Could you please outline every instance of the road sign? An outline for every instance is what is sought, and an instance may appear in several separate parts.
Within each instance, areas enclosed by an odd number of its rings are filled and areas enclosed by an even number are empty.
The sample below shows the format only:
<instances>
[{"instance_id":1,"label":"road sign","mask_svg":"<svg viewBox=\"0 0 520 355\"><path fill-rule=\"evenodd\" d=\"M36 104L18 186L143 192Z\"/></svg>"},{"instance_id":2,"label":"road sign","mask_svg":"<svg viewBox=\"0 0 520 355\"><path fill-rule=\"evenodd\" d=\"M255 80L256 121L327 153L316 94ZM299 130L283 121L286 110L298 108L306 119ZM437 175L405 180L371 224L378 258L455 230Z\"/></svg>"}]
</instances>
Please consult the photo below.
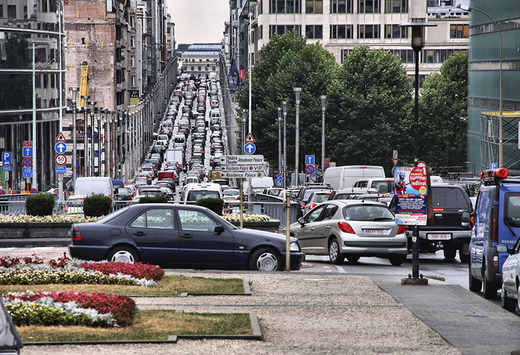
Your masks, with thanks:
<instances>
[{"instance_id":1,"label":"road sign","mask_svg":"<svg viewBox=\"0 0 520 355\"><path fill-rule=\"evenodd\" d=\"M393 155L392 159L398 159L398 150L393 150L392 157Z\"/></svg>"},{"instance_id":2,"label":"road sign","mask_svg":"<svg viewBox=\"0 0 520 355\"><path fill-rule=\"evenodd\" d=\"M6 193L7 192L3 189L0 189L0 195L5 195Z\"/></svg>"},{"instance_id":3,"label":"road sign","mask_svg":"<svg viewBox=\"0 0 520 355\"><path fill-rule=\"evenodd\" d=\"M313 155L305 155L305 164L308 165L315 165L315 156Z\"/></svg>"},{"instance_id":4,"label":"road sign","mask_svg":"<svg viewBox=\"0 0 520 355\"><path fill-rule=\"evenodd\" d=\"M34 146L31 144L34 142L30 141L24 141L23 143L23 147L30 147Z\"/></svg>"},{"instance_id":5,"label":"road sign","mask_svg":"<svg viewBox=\"0 0 520 355\"><path fill-rule=\"evenodd\" d=\"M7 166L12 165L12 153L7 151L2 153L2 164L3 166Z\"/></svg>"},{"instance_id":6,"label":"road sign","mask_svg":"<svg viewBox=\"0 0 520 355\"><path fill-rule=\"evenodd\" d=\"M35 194L39 192L38 191L36 188L31 188L30 191L31 194Z\"/></svg>"},{"instance_id":7,"label":"road sign","mask_svg":"<svg viewBox=\"0 0 520 355\"><path fill-rule=\"evenodd\" d=\"M394 168L397 164L398 160L399 159L395 158L393 159L392 160Z\"/></svg>"},{"instance_id":8,"label":"road sign","mask_svg":"<svg viewBox=\"0 0 520 355\"><path fill-rule=\"evenodd\" d=\"M58 153L62 154L66 152L67 150L67 146L66 144L62 142L59 142L55 144L55 151Z\"/></svg>"},{"instance_id":9,"label":"road sign","mask_svg":"<svg viewBox=\"0 0 520 355\"><path fill-rule=\"evenodd\" d=\"M258 164L262 164L264 163L264 159L263 155L224 155L220 157L221 165L239 165Z\"/></svg>"},{"instance_id":10,"label":"road sign","mask_svg":"<svg viewBox=\"0 0 520 355\"><path fill-rule=\"evenodd\" d=\"M31 157L28 157L24 158L22 162L23 166L27 168L32 167L33 161Z\"/></svg>"},{"instance_id":11,"label":"road sign","mask_svg":"<svg viewBox=\"0 0 520 355\"><path fill-rule=\"evenodd\" d=\"M25 157L32 157L33 155L33 148L31 147L24 147L22 150L22 156Z\"/></svg>"},{"instance_id":12,"label":"road sign","mask_svg":"<svg viewBox=\"0 0 520 355\"><path fill-rule=\"evenodd\" d=\"M281 187L283 183L283 174L277 174L276 179L276 185L279 187Z\"/></svg>"},{"instance_id":13,"label":"road sign","mask_svg":"<svg viewBox=\"0 0 520 355\"><path fill-rule=\"evenodd\" d=\"M308 165L310 164L306 165L305 170L306 174L311 175L315 173L315 169L316 170L314 165Z\"/></svg>"},{"instance_id":14,"label":"road sign","mask_svg":"<svg viewBox=\"0 0 520 355\"><path fill-rule=\"evenodd\" d=\"M490 169L496 169L498 168L498 164L496 163L490 163Z\"/></svg>"},{"instance_id":15,"label":"road sign","mask_svg":"<svg viewBox=\"0 0 520 355\"><path fill-rule=\"evenodd\" d=\"M256 142L252 134L253 133L248 133L247 137L246 135L245 143L250 143L248 142L254 143Z\"/></svg>"},{"instance_id":16,"label":"road sign","mask_svg":"<svg viewBox=\"0 0 520 355\"><path fill-rule=\"evenodd\" d=\"M2 171L12 171L12 166L10 165L6 166L5 164L3 167L2 165Z\"/></svg>"},{"instance_id":17,"label":"road sign","mask_svg":"<svg viewBox=\"0 0 520 355\"><path fill-rule=\"evenodd\" d=\"M222 171L226 171L230 172L231 171L263 171L265 166L261 165L222 165L221 168Z\"/></svg>"},{"instance_id":18,"label":"road sign","mask_svg":"<svg viewBox=\"0 0 520 355\"><path fill-rule=\"evenodd\" d=\"M254 143L250 142L249 142L244 145L244 150L246 153L247 154L254 154L256 150L256 145Z\"/></svg>"},{"instance_id":19,"label":"road sign","mask_svg":"<svg viewBox=\"0 0 520 355\"><path fill-rule=\"evenodd\" d=\"M22 167L23 178L32 178L33 176L33 169L30 167L24 167L23 169Z\"/></svg>"},{"instance_id":20,"label":"road sign","mask_svg":"<svg viewBox=\"0 0 520 355\"><path fill-rule=\"evenodd\" d=\"M55 156L55 160L56 164L61 166L66 165L67 159L65 155L63 154L58 154Z\"/></svg>"},{"instance_id":21,"label":"road sign","mask_svg":"<svg viewBox=\"0 0 520 355\"><path fill-rule=\"evenodd\" d=\"M56 168L56 173L64 173L62 174L66 173L66 168L67 170L66 166L57 165Z\"/></svg>"},{"instance_id":22,"label":"road sign","mask_svg":"<svg viewBox=\"0 0 520 355\"><path fill-rule=\"evenodd\" d=\"M249 178L262 177L264 174L260 172L222 172L221 175L222 178Z\"/></svg>"},{"instance_id":23,"label":"road sign","mask_svg":"<svg viewBox=\"0 0 520 355\"><path fill-rule=\"evenodd\" d=\"M66 142L66 139L63 133L64 132L60 132L56 138L56 142Z\"/></svg>"}]
</instances>

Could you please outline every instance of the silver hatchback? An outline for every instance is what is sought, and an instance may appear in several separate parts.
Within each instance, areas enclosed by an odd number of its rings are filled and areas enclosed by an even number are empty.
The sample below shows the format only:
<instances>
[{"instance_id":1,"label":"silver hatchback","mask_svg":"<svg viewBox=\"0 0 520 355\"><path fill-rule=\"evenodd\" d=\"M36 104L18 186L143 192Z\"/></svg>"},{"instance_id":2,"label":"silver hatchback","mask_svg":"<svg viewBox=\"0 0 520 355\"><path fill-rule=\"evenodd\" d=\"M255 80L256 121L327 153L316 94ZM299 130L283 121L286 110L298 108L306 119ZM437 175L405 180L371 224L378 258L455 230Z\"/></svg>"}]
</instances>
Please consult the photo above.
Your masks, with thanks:
<instances>
[{"instance_id":1,"label":"silver hatchback","mask_svg":"<svg viewBox=\"0 0 520 355\"><path fill-rule=\"evenodd\" d=\"M351 262L357 262L361 256L388 258L392 265L400 265L406 260L407 250L407 239L404 226L397 225L393 214L385 204L370 201L354 200L329 200L318 205L290 226L291 235L298 238L301 244L302 252L313 255L329 255L331 262L340 263L344 261L345 257Z\"/></svg>"}]
</instances>

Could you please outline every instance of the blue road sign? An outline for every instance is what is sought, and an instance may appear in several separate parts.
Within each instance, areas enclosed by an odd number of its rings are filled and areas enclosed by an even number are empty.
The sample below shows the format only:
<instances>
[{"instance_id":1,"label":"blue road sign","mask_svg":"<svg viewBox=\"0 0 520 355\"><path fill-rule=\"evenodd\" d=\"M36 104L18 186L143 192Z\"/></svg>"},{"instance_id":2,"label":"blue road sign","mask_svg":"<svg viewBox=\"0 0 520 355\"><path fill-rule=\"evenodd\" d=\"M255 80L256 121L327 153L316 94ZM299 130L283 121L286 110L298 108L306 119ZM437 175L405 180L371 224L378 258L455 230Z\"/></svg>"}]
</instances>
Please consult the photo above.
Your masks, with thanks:
<instances>
[{"instance_id":1,"label":"blue road sign","mask_svg":"<svg viewBox=\"0 0 520 355\"><path fill-rule=\"evenodd\" d=\"M2 164L3 166L12 165L12 153L10 152L3 152L2 155Z\"/></svg>"},{"instance_id":2,"label":"blue road sign","mask_svg":"<svg viewBox=\"0 0 520 355\"><path fill-rule=\"evenodd\" d=\"M244 149L245 153L251 155L249 154L254 154L256 150L256 145L254 144L255 143L249 142L244 145Z\"/></svg>"},{"instance_id":3,"label":"blue road sign","mask_svg":"<svg viewBox=\"0 0 520 355\"><path fill-rule=\"evenodd\" d=\"M55 150L57 153L64 154L67 150L67 146L66 144L62 142L59 142L55 144Z\"/></svg>"},{"instance_id":4,"label":"blue road sign","mask_svg":"<svg viewBox=\"0 0 520 355\"><path fill-rule=\"evenodd\" d=\"M283 182L283 174L277 174L276 179L276 186L281 187Z\"/></svg>"},{"instance_id":5,"label":"blue road sign","mask_svg":"<svg viewBox=\"0 0 520 355\"><path fill-rule=\"evenodd\" d=\"M62 166L56 165L56 173L66 173L66 166Z\"/></svg>"},{"instance_id":6,"label":"blue road sign","mask_svg":"<svg viewBox=\"0 0 520 355\"><path fill-rule=\"evenodd\" d=\"M22 149L22 153L23 157L32 157L33 153L33 148L31 147L23 147Z\"/></svg>"},{"instance_id":7,"label":"blue road sign","mask_svg":"<svg viewBox=\"0 0 520 355\"><path fill-rule=\"evenodd\" d=\"M33 176L33 171L32 167L26 168L25 166L23 169L22 167L23 177L24 178L32 178Z\"/></svg>"},{"instance_id":8,"label":"blue road sign","mask_svg":"<svg viewBox=\"0 0 520 355\"><path fill-rule=\"evenodd\" d=\"M490 163L490 169L496 169L498 168L498 164L496 163Z\"/></svg>"},{"instance_id":9,"label":"blue road sign","mask_svg":"<svg viewBox=\"0 0 520 355\"><path fill-rule=\"evenodd\" d=\"M305 165L315 165L315 156L313 155L305 155Z\"/></svg>"},{"instance_id":10,"label":"blue road sign","mask_svg":"<svg viewBox=\"0 0 520 355\"><path fill-rule=\"evenodd\" d=\"M3 166L2 167L2 171L12 171L12 167L11 165L7 166L5 165Z\"/></svg>"}]
</instances>

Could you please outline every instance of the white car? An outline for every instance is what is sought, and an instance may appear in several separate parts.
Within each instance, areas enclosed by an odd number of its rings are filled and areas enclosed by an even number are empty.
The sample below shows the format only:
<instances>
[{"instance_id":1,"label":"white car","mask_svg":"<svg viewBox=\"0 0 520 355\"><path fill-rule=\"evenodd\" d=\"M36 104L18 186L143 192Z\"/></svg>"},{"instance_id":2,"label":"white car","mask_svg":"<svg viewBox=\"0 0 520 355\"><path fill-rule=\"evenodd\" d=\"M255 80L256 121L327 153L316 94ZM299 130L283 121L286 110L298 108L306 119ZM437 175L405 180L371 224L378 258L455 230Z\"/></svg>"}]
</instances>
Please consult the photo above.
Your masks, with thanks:
<instances>
[{"instance_id":1,"label":"white car","mask_svg":"<svg viewBox=\"0 0 520 355\"><path fill-rule=\"evenodd\" d=\"M500 253L505 252L511 253L510 254L502 266L502 278L501 301L502 307L511 311L515 311L518 316L520 316L520 261L520 237L516 242L512 249L508 249L506 245L498 245L496 250Z\"/></svg>"}]
</instances>

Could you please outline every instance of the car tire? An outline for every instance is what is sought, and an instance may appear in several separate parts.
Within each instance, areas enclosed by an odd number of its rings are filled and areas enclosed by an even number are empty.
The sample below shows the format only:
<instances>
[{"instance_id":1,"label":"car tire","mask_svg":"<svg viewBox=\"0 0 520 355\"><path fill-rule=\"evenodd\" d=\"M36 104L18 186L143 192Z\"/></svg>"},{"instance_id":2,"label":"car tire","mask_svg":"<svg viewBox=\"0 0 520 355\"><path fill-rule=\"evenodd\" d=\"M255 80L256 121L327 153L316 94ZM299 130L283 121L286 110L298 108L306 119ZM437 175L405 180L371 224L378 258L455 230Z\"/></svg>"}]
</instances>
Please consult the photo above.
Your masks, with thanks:
<instances>
[{"instance_id":1,"label":"car tire","mask_svg":"<svg viewBox=\"0 0 520 355\"><path fill-rule=\"evenodd\" d=\"M469 268L468 272L469 276L469 290L473 292L480 292L480 291L482 288L482 281L474 277L471 273L471 264L469 264Z\"/></svg>"},{"instance_id":2,"label":"car tire","mask_svg":"<svg viewBox=\"0 0 520 355\"><path fill-rule=\"evenodd\" d=\"M459 257L461 262L464 263L468 263L469 261L469 243L464 243L459 249Z\"/></svg>"},{"instance_id":3,"label":"car tire","mask_svg":"<svg viewBox=\"0 0 520 355\"><path fill-rule=\"evenodd\" d=\"M361 256L355 255L349 255L351 256L346 256L347 259L349 263L357 263L359 261L360 257Z\"/></svg>"},{"instance_id":4,"label":"car tire","mask_svg":"<svg viewBox=\"0 0 520 355\"><path fill-rule=\"evenodd\" d=\"M330 261L335 264L339 264L343 262L344 258L340 253L340 250L338 240L334 237L329 243L329 249L328 247Z\"/></svg>"},{"instance_id":5,"label":"car tire","mask_svg":"<svg viewBox=\"0 0 520 355\"><path fill-rule=\"evenodd\" d=\"M390 256L389 259L390 263L394 266L399 266L403 264L406 259L406 255L393 255L395 256Z\"/></svg>"},{"instance_id":6,"label":"car tire","mask_svg":"<svg viewBox=\"0 0 520 355\"><path fill-rule=\"evenodd\" d=\"M108 254L107 260L117 262L125 262L132 263L139 262L140 260L138 253L133 248L129 247L117 247L111 249Z\"/></svg>"},{"instance_id":7,"label":"car tire","mask_svg":"<svg viewBox=\"0 0 520 355\"><path fill-rule=\"evenodd\" d=\"M518 285L517 286L517 299L515 313L516 311L517 316L520 316L520 284Z\"/></svg>"},{"instance_id":8,"label":"car tire","mask_svg":"<svg viewBox=\"0 0 520 355\"><path fill-rule=\"evenodd\" d=\"M484 296L485 299L496 299L497 297L497 293L498 289L495 283L496 282L489 282L487 279L487 269L485 266L484 271L482 285L482 289Z\"/></svg>"},{"instance_id":9,"label":"car tire","mask_svg":"<svg viewBox=\"0 0 520 355\"><path fill-rule=\"evenodd\" d=\"M501 291L501 307L509 311L514 311L518 303L518 302L513 299L508 297L507 292L503 283Z\"/></svg>"},{"instance_id":10,"label":"car tire","mask_svg":"<svg viewBox=\"0 0 520 355\"><path fill-rule=\"evenodd\" d=\"M443 251L443 252L445 259L450 260L451 260L455 259L457 250L454 246L449 245L445 245Z\"/></svg>"},{"instance_id":11,"label":"car tire","mask_svg":"<svg viewBox=\"0 0 520 355\"><path fill-rule=\"evenodd\" d=\"M282 267L281 256L276 252L271 249L266 248L262 248L253 252L250 258L249 263L249 270L268 271L280 271Z\"/></svg>"}]
</instances>

